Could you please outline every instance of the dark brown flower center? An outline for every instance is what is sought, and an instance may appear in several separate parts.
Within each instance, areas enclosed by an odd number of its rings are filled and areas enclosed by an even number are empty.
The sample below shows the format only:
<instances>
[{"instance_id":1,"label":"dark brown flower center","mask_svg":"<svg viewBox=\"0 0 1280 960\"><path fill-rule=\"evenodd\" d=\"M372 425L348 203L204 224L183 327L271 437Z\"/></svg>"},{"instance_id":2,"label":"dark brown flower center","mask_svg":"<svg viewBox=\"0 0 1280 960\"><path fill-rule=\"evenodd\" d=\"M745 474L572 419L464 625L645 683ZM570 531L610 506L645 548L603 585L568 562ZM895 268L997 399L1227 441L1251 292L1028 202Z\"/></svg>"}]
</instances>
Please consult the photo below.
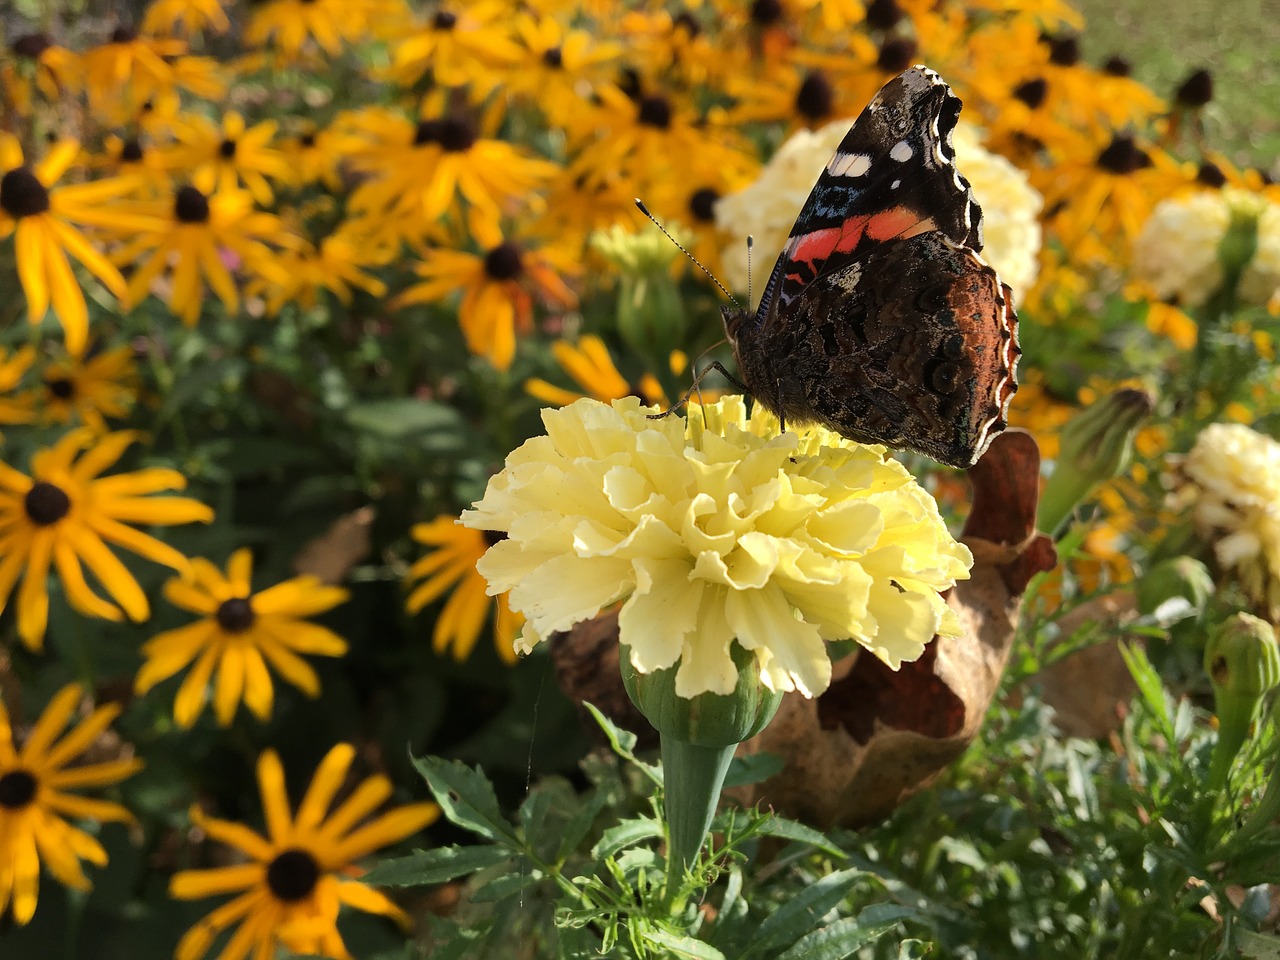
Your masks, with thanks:
<instances>
[{"instance_id":1,"label":"dark brown flower center","mask_svg":"<svg viewBox=\"0 0 1280 960\"><path fill-rule=\"evenodd\" d=\"M873 0L866 8L865 19L868 26L881 30L892 30L905 16L904 12L895 0Z\"/></svg>"},{"instance_id":2,"label":"dark brown flower center","mask_svg":"<svg viewBox=\"0 0 1280 960\"><path fill-rule=\"evenodd\" d=\"M895 37L884 41L880 48L877 60L877 66L882 72L894 74L901 73L915 62L918 48L918 44L914 38L906 37Z\"/></svg>"},{"instance_id":3,"label":"dark brown flower center","mask_svg":"<svg viewBox=\"0 0 1280 960\"><path fill-rule=\"evenodd\" d=\"M831 115L834 105L834 90L831 84L820 71L814 70L806 75L797 92L795 100L796 108L800 115L812 122L822 120Z\"/></svg>"},{"instance_id":4,"label":"dark brown flower center","mask_svg":"<svg viewBox=\"0 0 1280 960\"><path fill-rule=\"evenodd\" d=\"M431 143L439 143L441 139L442 122L437 119L424 119L417 124L413 140L413 146L421 146Z\"/></svg>"},{"instance_id":5,"label":"dark brown flower center","mask_svg":"<svg viewBox=\"0 0 1280 960\"><path fill-rule=\"evenodd\" d=\"M256 619L256 615L248 598L232 598L222 602L214 614L220 628L227 633L242 633L252 628Z\"/></svg>"},{"instance_id":6,"label":"dark brown flower center","mask_svg":"<svg viewBox=\"0 0 1280 960\"><path fill-rule=\"evenodd\" d=\"M544 51L542 58L544 65L554 69L558 69L563 67L563 55L561 47L555 46Z\"/></svg>"},{"instance_id":7,"label":"dark brown flower center","mask_svg":"<svg viewBox=\"0 0 1280 960\"><path fill-rule=\"evenodd\" d=\"M67 400L74 396L75 392L75 384L70 378L62 377L57 377L45 380L45 384L50 394L61 400Z\"/></svg>"},{"instance_id":8,"label":"dark brown flower center","mask_svg":"<svg viewBox=\"0 0 1280 960\"><path fill-rule=\"evenodd\" d=\"M662 130L669 129L672 118L672 110L669 101L664 97L657 95L641 96L639 101L638 120L640 124Z\"/></svg>"},{"instance_id":9,"label":"dark brown flower center","mask_svg":"<svg viewBox=\"0 0 1280 960\"><path fill-rule=\"evenodd\" d=\"M782 18L783 10L780 0L753 0L750 9L750 16L753 23L759 27L767 27L772 25Z\"/></svg>"},{"instance_id":10,"label":"dark brown flower center","mask_svg":"<svg viewBox=\"0 0 1280 960\"><path fill-rule=\"evenodd\" d=\"M455 13L445 10L440 10L435 13L432 21L432 25L434 29L442 31L450 31L457 25L457 17Z\"/></svg>"},{"instance_id":11,"label":"dark brown flower center","mask_svg":"<svg viewBox=\"0 0 1280 960\"><path fill-rule=\"evenodd\" d=\"M266 874L267 885L278 900L287 903L292 903L307 898L314 889L320 877L319 867L315 859L309 852L299 849L288 849L276 856L268 866Z\"/></svg>"},{"instance_id":12,"label":"dark brown flower center","mask_svg":"<svg viewBox=\"0 0 1280 960\"><path fill-rule=\"evenodd\" d=\"M1226 176L1217 165L1209 161L1205 161L1199 166L1196 177L1196 181L1203 185L1215 188L1222 188L1227 182Z\"/></svg>"},{"instance_id":13,"label":"dark brown flower center","mask_svg":"<svg viewBox=\"0 0 1280 960\"><path fill-rule=\"evenodd\" d=\"M123 142L120 149L119 157L122 162L135 163L140 161L143 156L143 147L136 138L132 138Z\"/></svg>"},{"instance_id":14,"label":"dark brown flower center","mask_svg":"<svg viewBox=\"0 0 1280 960\"><path fill-rule=\"evenodd\" d=\"M207 197L196 187L189 185L185 185L176 192L174 206L174 213L177 220L182 223L192 224L207 223L210 215L210 209Z\"/></svg>"},{"instance_id":15,"label":"dark brown flower center","mask_svg":"<svg viewBox=\"0 0 1280 960\"><path fill-rule=\"evenodd\" d=\"M1076 65L1081 59L1079 39L1076 35L1065 34L1045 37L1045 41L1050 51L1049 60L1055 65L1067 67Z\"/></svg>"},{"instance_id":16,"label":"dark brown flower center","mask_svg":"<svg viewBox=\"0 0 1280 960\"><path fill-rule=\"evenodd\" d=\"M1047 92L1047 81L1043 78L1034 78L1018 85L1013 91L1013 96L1034 110L1043 105Z\"/></svg>"},{"instance_id":17,"label":"dark brown flower center","mask_svg":"<svg viewBox=\"0 0 1280 960\"><path fill-rule=\"evenodd\" d=\"M512 280L520 276L523 271L522 252L515 243L507 241L489 250L485 255L484 262L486 275L491 279L497 281L505 281Z\"/></svg>"},{"instance_id":18,"label":"dark brown flower center","mask_svg":"<svg viewBox=\"0 0 1280 960\"><path fill-rule=\"evenodd\" d=\"M1112 56L1103 64L1102 68L1103 72L1110 76L1119 77L1129 77L1133 68L1127 59L1117 56Z\"/></svg>"},{"instance_id":19,"label":"dark brown flower center","mask_svg":"<svg viewBox=\"0 0 1280 960\"><path fill-rule=\"evenodd\" d=\"M698 36L702 32L702 28L698 20L687 10L683 10L673 18L672 22L673 28L683 30L687 35L691 39Z\"/></svg>"},{"instance_id":20,"label":"dark brown flower center","mask_svg":"<svg viewBox=\"0 0 1280 960\"><path fill-rule=\"evenodd\" d=\"M219 154L223 159L230 160L235 157L237 149L237 140L230 138L226 138L220 144L218 150Z\"/></svg>"},{"instance_id":21,"label":"dark brown flower center","mask_svg":"<svg viewBox=\"0 0 1280 960\"><path fill-rule=\"evenodd\" d=\"M1150 166L1152 162L1146 152L1136 145L1132 136L1117 133L1110 143L1099 155L1096 162L1098 167L1111 173L1125 175Z\"/></svg>"},{"instance_id":22,"label":"dark brown flower center","mask_svg":"<svg viewBox=\"0 0 1280 960\"><path fill-rule=\"evenodd\" d=\"M110 36L110 43L123 44L131 43L136 40L138 35L136 30L131 27L121 25L116 27L112 32Z\"/></svg>"},{"instance_id":23,"label":"dark brown flower center","mask_svg":"<svg viewBox=\"0 0 1280 960\"><path fill-rule=\"evenodd\" d=\"M52 40L44 33L32 33L17 37L11 44L10 49L14 55L31 59L38 59L52 44Z\"/></svg>"},{"instance_id":24,"label":"dark brown flower center","mask_svg":"<svg viewBox=\"0 0 1280 960\"><path fill-rule=\"evenodd\" d=\"M15 219L36 215L46 212L50 205L48 192L29 167L22 166L6 172L0 180L0 209Z\"/></svg>"},{"instance_id":25,"label":"dark brown flower center","mask_svg":"<svg viewBox=\"0 0 1280 960\"><path fill-rule=\"evenodd\" d=\"M715 219L715 206L721 195L714 188L704 187L694 192L690 197L688 204L690 211L696 220L706 223L712 223Z\"/></svg>"},{"instance_id":26,"label":"dark brown flower center","mask_svg":"<svg viewBox=\"0 0 1280 960\"><path fill-rule=\"evenodd\" d=\"M451 118L440 121L440 128L439 141L446 152L462 153L470 150L477 140L477 134L474 128L467 120L459 118Z\"/></svg>"},{"instance_id":27,"label":"dark brown flower center","mask_svg":"<svg viewBox=\"0 0 1280 960\"><path fill-rule=\"evenodd\" d=\"M299 138L299 144L304 148L308 149L316 145L316 137L314 133L309 132L302 134Z\"/></svg>"},{"instance_id":28,"label":"dark brown flower center","mask_svg":"<svg viewBox=\"0 0 1280 960\"><path fill-rule=\"evenodd\" d=\"M1189 75L1178 88L1175 94L1175 99L1178 105L1187 108L1195 109L1206 105L1213 99L1214 87L1212 74L1206 69L1198 69Z\"/></svg>"},{"instance_id":29,"label":"dark brown flower center","mask_svg":"<svg viewBox=\"0 0 1280 960\"><path fill-rule=\"evenodd\" d=\"M38 788L38 782L32 774L24 770L16 769L0 775L0 808L16 811L28 806L35 798Z\"/></svg>"},{"instance_id":30,"label":"dark brown flower center","mask_svg":"<svg viewBox=\"0 0 1280 960\"><path fill-rule=\"evenodd\" d=\"M45 481L36 481L24 497L24 509L29 519L35 524L41 526L49 526L58 522L69 513L71 506L70 498L61 488Z\"/></svg>"}]
</instances>

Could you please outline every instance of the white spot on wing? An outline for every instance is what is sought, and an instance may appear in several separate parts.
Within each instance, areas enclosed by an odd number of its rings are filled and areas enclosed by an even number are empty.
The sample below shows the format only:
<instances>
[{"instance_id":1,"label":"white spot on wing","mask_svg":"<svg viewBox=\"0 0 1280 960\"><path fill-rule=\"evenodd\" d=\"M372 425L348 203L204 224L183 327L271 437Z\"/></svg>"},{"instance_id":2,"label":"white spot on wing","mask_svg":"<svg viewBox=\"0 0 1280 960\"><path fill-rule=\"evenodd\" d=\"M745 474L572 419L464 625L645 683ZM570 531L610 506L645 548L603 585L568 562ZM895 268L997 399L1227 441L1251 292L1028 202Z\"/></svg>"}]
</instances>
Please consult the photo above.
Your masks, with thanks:
<instances>
[{"instance_id":1,"label":"white spot on wing","mask_svg":"<svg viewBox=\"0 0 1280 960\"><path fill-rule=\"evenodd\" d=\"M904 162L910 159L913 155L913 151L910 145L905 141L899 141L890 151L890 157L897 162Z\"/></svg>"},{"instance_id":2,"label":"white spot on wing","mask_svg":"<svg viewBox=\"0 0 1280 960\"><path fill-rule=\"evenodd\" d=\"M901 180L894 180L891 184L891 190L895 190L899 188L901 184Z\"/></svg>"},{"instance_id":3,"label":"white spot on wing","mask_svg":"<svg viewBox=\"0 0 1280 960\"><path fill-rule=\"evenodd\" d=\"M865 175L871 165L871 159L868 155L856 154L841 154L837 153L829 162L827 166L827 172L832 176L856 178Z\"/></svg>"}]
</instances>

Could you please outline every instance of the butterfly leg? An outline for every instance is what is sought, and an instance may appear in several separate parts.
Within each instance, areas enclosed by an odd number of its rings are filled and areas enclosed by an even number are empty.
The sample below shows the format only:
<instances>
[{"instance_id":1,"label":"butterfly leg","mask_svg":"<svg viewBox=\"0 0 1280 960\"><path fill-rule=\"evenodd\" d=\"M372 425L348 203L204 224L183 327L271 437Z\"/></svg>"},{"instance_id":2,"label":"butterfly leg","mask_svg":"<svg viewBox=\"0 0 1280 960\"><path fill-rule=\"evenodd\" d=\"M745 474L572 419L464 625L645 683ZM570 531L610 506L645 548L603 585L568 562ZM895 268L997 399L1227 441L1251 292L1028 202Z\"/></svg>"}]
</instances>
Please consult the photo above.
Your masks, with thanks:
<instances>
[{"instance_id":1,"label":"butterfly leg","mask_svg":"<svg viewBox=\"0 0 1280 960\"><path fill-rule=\"evenodd\" d=\"M661 413L648 415L649 419L662 419L686 405L695 392L699 392L702 379L712 370L716 370L734 386L745 394L750 394L749 388L733 375L718 361L713 361L698 371L691 386L676 403Z\"/></svg>"}]
</instances>

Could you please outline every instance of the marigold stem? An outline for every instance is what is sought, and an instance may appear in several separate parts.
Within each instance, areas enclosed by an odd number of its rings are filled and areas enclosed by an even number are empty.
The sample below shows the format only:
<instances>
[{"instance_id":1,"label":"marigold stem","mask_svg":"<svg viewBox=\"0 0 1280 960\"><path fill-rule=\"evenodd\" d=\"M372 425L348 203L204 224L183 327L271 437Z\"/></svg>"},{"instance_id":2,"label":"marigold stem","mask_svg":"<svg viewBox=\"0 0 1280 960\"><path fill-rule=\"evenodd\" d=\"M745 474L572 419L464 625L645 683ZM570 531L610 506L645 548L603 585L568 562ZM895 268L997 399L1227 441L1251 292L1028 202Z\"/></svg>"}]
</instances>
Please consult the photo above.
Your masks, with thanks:
<instances>
[{"instance_id":1,"label":"marigold stem","mask_svg":"<svg viewBox=\"0 0 1280 960\"><path fill-rule=\"evenodd\" d=\"M670 903L679 889L685 873L695 865L715 814L721 789L737 744L719 747L710 747L693 744L662 734L660 738L665 790L664 807L668 828L666 896Z\"/></svg>"}]
</instances>

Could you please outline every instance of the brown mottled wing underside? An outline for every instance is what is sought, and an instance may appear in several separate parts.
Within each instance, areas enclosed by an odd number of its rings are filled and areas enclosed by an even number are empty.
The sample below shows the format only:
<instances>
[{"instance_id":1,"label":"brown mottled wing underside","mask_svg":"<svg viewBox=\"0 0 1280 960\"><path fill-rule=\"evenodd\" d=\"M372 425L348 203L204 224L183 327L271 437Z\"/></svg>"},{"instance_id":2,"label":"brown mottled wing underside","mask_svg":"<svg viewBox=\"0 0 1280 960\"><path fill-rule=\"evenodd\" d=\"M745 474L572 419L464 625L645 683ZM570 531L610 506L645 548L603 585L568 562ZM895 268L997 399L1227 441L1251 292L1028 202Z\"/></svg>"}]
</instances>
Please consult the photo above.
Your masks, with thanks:
<instances>
[{"instance_id":1,"label":"brown mottled wing underside","mask_svg":"<svg viewBox=\"0 0 1280 960\"><path fill-rule=\"evenodd\" d=\"M978 254L935 231L883 243L861 261L820 277L806 287L784 316L772 309L753 338L753 347L737 356L746 382L752 385L757 400L789 423L819 422L850 439L916 451L955 467L968 467L978 460L994 436L1005 427L1009 404L1016 389L1017 323L1009 291Z\"/></svg>"}]
</instances>

